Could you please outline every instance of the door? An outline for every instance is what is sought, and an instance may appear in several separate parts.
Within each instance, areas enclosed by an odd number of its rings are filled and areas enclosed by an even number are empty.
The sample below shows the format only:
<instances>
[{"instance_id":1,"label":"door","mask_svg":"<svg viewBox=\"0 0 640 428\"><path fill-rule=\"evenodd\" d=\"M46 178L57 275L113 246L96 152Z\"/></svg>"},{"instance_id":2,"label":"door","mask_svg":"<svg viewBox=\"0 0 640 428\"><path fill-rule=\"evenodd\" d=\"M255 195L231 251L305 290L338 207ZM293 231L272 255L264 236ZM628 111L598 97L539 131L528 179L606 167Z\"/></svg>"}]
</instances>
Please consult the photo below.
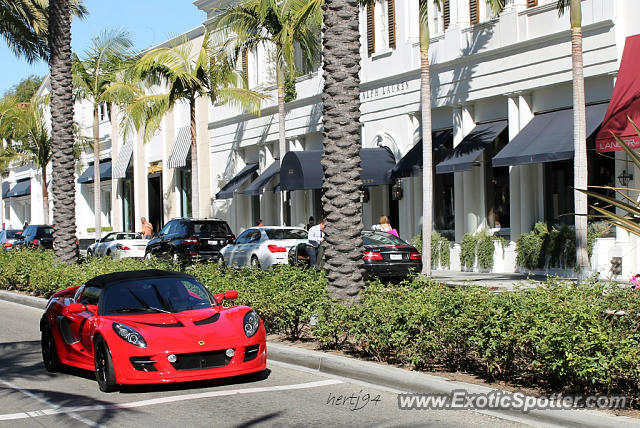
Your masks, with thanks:
<instances>
[{"instance_id":1,"label":"door","mask_svg":"<svg viewBox=\"0 0 640 428\"><path fill-rule=\"evenodd\" d=\"M153 226L153 231L155 232L159 231L164 223L163 218L163 204L162 181L162 177L161 172L157 174L149 175L148 180L148 220Z\"/></svg>"},{"instance_id":2,"label":"door","mask_svg":"<svg viewBox=\"0 0 640 428\"><path fill-rule=\"evenodd\" d=\"M171 221L165 225L160 232L157 238L154 239L155 242L152 243L151 249L151 253L155 256L164 256L168 254L169 250L169 245L172 229L174 229L176 223L175 221Z\"/></svg>"},{"instance_id":3,"label":"door","mask_svg":"<svg viewBox=\"0 0 640 428\"><path fill-rule=\"evenodd\" d=\"M230 245L230 250L227 254L225 262L231 266L236 266L240 265L239 262L243 249L246 245L248 241L251 231L251 229L248 229L240 234L236 240L234 244Z\"/></svg>"},{"instance_id":4,"label":"door","mask_svg":"<svg viewBox=\"0 0 640 428\"><path fill-rule=\"evenodd\" d=\"M261 231L258 229L249 229L244 245L243 243L238 250L238 262L240 266L249 266L251 258L258 246L261 239Z\"/></svg>"},{"instance_id":5,"label":"door","mask_svg":"<svg viewBox=\"0 0 640 428\"><path fill-rule=\"evenodd\" d=\"M101 289L96 287L85 286L81 294L78 299L78 303L85 304L87 308L83 312L74 313L64 310L62 314L57 318L58 326L68 351L69 357L79 362L92 364L92 347L90 330L91 326L91 320L95 315Z\"/></svg>"}]
</instances>

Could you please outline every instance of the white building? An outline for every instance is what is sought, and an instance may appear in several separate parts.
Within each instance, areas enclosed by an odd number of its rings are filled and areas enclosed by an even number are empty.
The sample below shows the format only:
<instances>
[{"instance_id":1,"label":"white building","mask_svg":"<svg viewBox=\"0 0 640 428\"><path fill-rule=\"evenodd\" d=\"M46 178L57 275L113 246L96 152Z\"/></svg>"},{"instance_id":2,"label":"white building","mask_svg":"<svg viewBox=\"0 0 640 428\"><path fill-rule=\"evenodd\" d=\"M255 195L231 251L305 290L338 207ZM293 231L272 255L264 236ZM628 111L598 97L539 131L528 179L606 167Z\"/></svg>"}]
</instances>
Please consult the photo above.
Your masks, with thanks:
<instances>
[{"instance_id":1,"label":"white building","mask_svg":"<svg viewBox=\"0 0 640 428\"><path fill-rule=\"evenodd\" d=\"M505 237L510 243L493 268L506 273L515 269L515 240L539 221L571 224L573 207L573 151L571 50L568 12L559 17L555 0L507 0L504 12L494 17L484 0L448 0L441 11L430 1L431 33L430 59L435 176L434 228L459 244L464 234L485 230ZM189 169L186 108L177 108L164 118L161 130L149 143L143 144L141 138L126 142L108 129L110 146L104 157L112 161L111 214L102 220L116 229L140 230L139 217L149 217L156 228L170 218L183 215L214 216L226 219L237 234L260 218L267 224L306 225L309 216L321 217L318 153L322 150L322 70L314 70L296 80L297 99L286 105L287 154L279 154L277 109L273 65L267 50L262 49L248 54L246 69L251 87L268 87L274 96L263 103L261 115L255 118L223 105L211 105L201 98L197 107L201 213L190 213L188 198ZM420 82L417 0L380 0L371 8L361 10L359 19L362 39L361 106L363 161L363 222L366 228L377 222L379 214L387 214L404 239L410 239L421 231ZM624 170L638 177L621 152L604 156L596 153L593 134L604 118L620 65L626 37L640 33L640 11L633 0L583 0L583 41L590 184L611 184ZM640 268L639 240L620 230L613 236L598 241L592 259L592 268L606 276L611 257L623 257L623 276ZM91 197L79 184L79 194L87 196L78 204L80 236L93 225ZM220 0L197 0L194 4L209 15L203 26L210 26L218 6L228 3ZM205 29L199 28L186 34L196 45ZM279 208L279 191L286 190L285 210ZM12 189L26 172L17 172L10 179ZM457 245L452 254L452 269L456 268Z\"/></svg>"}]
</instances>

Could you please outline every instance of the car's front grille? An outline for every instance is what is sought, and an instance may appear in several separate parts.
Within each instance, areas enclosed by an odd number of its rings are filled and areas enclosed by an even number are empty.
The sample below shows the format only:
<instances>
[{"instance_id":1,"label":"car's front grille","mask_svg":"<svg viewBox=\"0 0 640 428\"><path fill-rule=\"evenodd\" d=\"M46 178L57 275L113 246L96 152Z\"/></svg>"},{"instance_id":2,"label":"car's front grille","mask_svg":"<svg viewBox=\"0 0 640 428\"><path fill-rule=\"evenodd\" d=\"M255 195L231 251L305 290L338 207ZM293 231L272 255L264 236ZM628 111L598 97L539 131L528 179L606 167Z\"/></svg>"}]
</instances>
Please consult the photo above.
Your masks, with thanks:
<instances>
[{"instance_id":1,"label":"car's front grille","mask_svg":"<svg viewBox=\"0 0 640 428\"><path fill-rule=\"evenodd\" d=\"M177 361L171 364L177 370L197 370L214 368L226 366L232 359L226 356L226 350L218 350L216 351L203 352L186 354L177 354Z\"/></svg>"},{"instance_id":2,"label":"car's front grille","mask_svg":"<svg viewBox=\"0 0 640 428\"><path fill-rule=\"evenodd\" d=\"M253 360L257 357L259 349L259 345L252 345L247 347L245 351L244 362L247 362Z\"/></svg>"}]
</instances>

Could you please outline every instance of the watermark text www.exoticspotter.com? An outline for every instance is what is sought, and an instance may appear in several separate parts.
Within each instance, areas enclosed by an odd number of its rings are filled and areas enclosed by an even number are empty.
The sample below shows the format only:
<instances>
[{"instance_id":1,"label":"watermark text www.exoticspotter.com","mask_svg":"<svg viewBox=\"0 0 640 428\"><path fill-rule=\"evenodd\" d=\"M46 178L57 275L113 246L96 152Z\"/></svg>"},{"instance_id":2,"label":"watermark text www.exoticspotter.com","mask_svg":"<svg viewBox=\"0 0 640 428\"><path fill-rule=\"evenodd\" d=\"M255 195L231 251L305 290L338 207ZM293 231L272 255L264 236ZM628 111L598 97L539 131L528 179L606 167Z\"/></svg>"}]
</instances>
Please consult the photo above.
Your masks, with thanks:
<instances>
[{"instance_id":1,"label":"watermark text www.exoticspotter.com","mask_svg":"<svg viewBox=\"0 0 640 428\"><path fill-rule=\"evenodd\" d=\"M486 393L470 393L464 390L455 390L448 394L398 394L398 407L403 410L419 409L446 410L461 410L465 409L482 410L516 410L526 413L532 410L567 410L579 408L600 409L625 409L630 402L629 397L623 396L588 395L569 395L555 394L548 396L530 396L520 392L493 391Z\"/></svg>"}]
</instances>

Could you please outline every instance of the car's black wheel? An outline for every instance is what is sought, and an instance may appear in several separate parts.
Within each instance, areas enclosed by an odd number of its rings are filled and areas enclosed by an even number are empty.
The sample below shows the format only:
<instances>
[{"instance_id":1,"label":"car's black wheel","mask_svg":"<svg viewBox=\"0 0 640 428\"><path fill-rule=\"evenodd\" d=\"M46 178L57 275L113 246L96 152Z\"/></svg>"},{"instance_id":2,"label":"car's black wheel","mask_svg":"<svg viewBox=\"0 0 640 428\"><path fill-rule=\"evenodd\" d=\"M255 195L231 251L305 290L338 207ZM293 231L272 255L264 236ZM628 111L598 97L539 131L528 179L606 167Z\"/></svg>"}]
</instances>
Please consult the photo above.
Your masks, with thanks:
<instances>
[{"instance_id":1,"label":"car's black wheel","mask_svg":"<svg viewBox=\"0 0 640 428\"><path fill-rule=\"evenodd\" d=\"M118 386L116 382L112 358L110 351L106 343L102 337L98 337L95 341L94 346L94 361L96 377L99 388L102 392L112 392L117 390Z\"/></svg>"},{"instance_id":2,"label":"car's black wheel","mask_svg":"<svg viewBox=\"0 0 640 428\"><path fill-rule=\"evenodd\" d=\"M47 326L42 329L41 340L42 356L45 369L49 372L54 373L60 370L62 365L59 359L57 351L53 334L50 328Z\"/></svg>"},{"instance_id":3,"label":"car's black wheel","mask_svg":"<svg viewBox=\"0 0 640 428\"><path fill-rule=\"evenodd\" d=\"M260 269L260 263L257 257L255 255L251 257L250 265L251 269Z\"/></svg>"}]
</instances>

